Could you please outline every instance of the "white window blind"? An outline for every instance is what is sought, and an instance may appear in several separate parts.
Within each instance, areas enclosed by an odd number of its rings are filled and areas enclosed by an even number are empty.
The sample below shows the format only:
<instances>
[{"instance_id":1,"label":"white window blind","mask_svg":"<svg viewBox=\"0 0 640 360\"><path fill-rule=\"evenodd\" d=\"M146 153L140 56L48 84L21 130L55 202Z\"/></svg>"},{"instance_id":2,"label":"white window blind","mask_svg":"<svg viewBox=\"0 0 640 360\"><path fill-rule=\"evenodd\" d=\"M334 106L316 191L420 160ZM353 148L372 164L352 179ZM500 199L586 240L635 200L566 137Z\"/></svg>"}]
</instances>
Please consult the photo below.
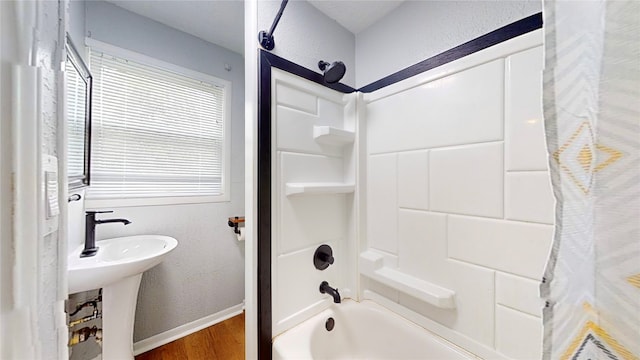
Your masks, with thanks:
<instances>
[{"instance_id":1,"label":"white window blind","mask_svg":"<svg viewBox=\"0 0 640 360\"><path fill-rule=\"evenodd\" d=\"M91 184L88 196L93 199L201 196L213 196L224 195L225 127L227 91L224 85L204 82L168 71L119 58L101 52L91 51L91 67L94 77L92 133Z\"/></svg>"}]
</instances>

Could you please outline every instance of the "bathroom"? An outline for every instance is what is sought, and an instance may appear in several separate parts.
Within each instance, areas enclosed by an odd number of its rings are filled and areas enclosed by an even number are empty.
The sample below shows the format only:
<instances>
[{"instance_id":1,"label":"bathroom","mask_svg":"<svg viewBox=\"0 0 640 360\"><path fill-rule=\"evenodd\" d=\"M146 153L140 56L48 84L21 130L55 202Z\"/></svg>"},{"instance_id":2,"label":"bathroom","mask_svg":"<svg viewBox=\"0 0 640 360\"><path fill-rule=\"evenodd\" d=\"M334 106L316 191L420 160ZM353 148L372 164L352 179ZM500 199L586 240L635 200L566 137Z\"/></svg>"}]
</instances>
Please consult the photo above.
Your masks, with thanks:
<instances>
[{"instance_id":1,"label":"bathroom","mask_svg":"<svg viewBox=\"0 0 640 360\"><path fill-rule=\"evenodd\" d=\"M638 242L623 246L630 255L619 261L625 277L624 310L631 316L607 316L610 304L593 294L578 297L555 325L545 300L564 298L558 285L545 285L552 270L546 262L563 257L552 251L552 242L565 233L557 228L555 208L565 211L564 226L573 218L553 198L568 199L571 191L556 185L568 182L594 184L601 178L583 180L567 162L570 146L554 151L544 126L542 81L545 47L541 11L554 14L540 1L238 1L51 1L2 4L2 92L28 91L5 84L5 79L30 82L38 100L13 103L3 95L2 152L2 358L94 358L100 346L94 344L86 356L67 346L72 335L67 320L73 251L86 247L86 211L114 211L95 215L96 220L116 219L121 222L95 225L96 247L113 238L151 234L177 239L177 245L143 275L127 317L134 322L129 348L138 357L237 316L244 316L244 348L235 358L327 358L363 356L325 353L307 354L288 345L307 341L296 330L328 312L335 312L335 332L325 331L325 318L319 319L322 332L315 340L342 333L343 315L356 302L373 303L425 330L442 346L458 349L450 358L542 358L544 336L546 358L557 358L580 339L584 317L611 319L589 323L590 334L614 334L597 343L612 346L620 358L638 358L638 345L632 341L638 319ZM67 33L94 77L92 151L100 147L99 122L104 108L95 69L100 53L197 77L198 81L210 80L225 91L223 141L219 147L221 184L215 197L175 200L104 199L92 186L68 188L64 158L67 151L61 73L56 71ZM637 169L637 138L630 145L599 143L578 154L589 159L593 172L618 168ZM328 84L318 63L342 61L347 69L339 84ZM331 245L333 262L322 272L313 267L314 252L320 243ZM273 32L275 47L267 51L258 42L259 31L269 32L280 9L282 15ZM97 188L106 157L92 154L90 182ZM583 13L586 20L598 22L598 9L557 7L558 13ZM78 302L104 297L99 313L105 310L108 285L85 293ZM629 200L628 224L638 215L637 194L631 190L618 198ZM614 3L608 11L635 14L639 7L632 2ZM318 146L312 136L316 129L343 139ZM565 319L572 329L566 340L553 338ZM4 121L17 112L29 120L21 125ZM217 350L195 345L203 359ZM228 224L237 216L247 220L237 230ZM294 125L296 117L312 118L313 125ZM34 65L37 71L11 68L14 63ZM588 278L575 281L595 293ZM595 265L584 261L584 274L591 274ZM321 281L327 281L329 295L318 291ZM574 138L561 137L583 141L583 126ZM28 226L36 212L39 227ZM569 319L572 308L581 320Z\"/></svg>"}]
</instances>

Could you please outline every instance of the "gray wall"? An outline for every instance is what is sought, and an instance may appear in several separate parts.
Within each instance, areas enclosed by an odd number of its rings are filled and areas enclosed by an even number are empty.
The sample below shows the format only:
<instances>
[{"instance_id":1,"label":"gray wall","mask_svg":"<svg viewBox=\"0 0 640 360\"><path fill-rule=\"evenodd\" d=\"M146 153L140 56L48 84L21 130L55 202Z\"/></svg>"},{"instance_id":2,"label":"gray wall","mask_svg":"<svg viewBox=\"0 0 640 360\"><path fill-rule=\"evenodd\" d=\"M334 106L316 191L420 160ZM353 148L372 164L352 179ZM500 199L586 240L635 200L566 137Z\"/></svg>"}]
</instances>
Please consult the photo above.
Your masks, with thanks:
<instances>
[{"instance_id":1,"label":"gray wall","mask_svg":"<svg viewBox=\"0 0 640 360\"><path fill-rule=\"evenodd\" d=\"M74 44L82 57L86 60L86 55L84 50L85 28L85 24L86 20L85 15L85 0L69 0L67 11L68 16L67 21L67 30Z\"/></svg>"},{"instance_id":2,"label":"gray wall","mask_svg":"<svg viewBox=\"0 0 640 360\"><path fill-rule=\"evenodd\" d=\"M275 47L271 52L275 54L319 73L318 64L319 60L332 62L338 60L343 61L348 69L342 82L351 86L355 85L356 74L355 51L355 36L349 31L305 1L290 1L286 8L275 32ZM258 1L258 29L268 31L279 9L281 1Z\"/></svg>"},{"instance_id":3,"label":"gray wall","mask_svg":"<svg viewBox=\"0 0 640 360\"><path fill-rule=\"evenodd\" d=\"M178 247L163 263L143 275L137 307L134 340L138 341L199 319L242 303L244 298L244 243L237 242L231 230L226 224L226 217L244 214L244 60L241 55L102 1L88 1L86 5L86 30L91 38L152 57L163 61L228 80L232 82L231 169L231 202L143 207L129 207L115 208L114 217L125 217L132 221L132 225L120 226L105 225L98 229L98 239L137 234L153 233L174 236L179 242ZM230 72L225 71L225 62L233 67Z\"/></svg>"},{"instance_id":4,"label":"gray wall","mask_svg":"<svg viewBox=\"0 0 640 360\"><path fill-rule=\"evenodd\" d=\"M500 27L541 11L542 3L538 0L515 1L407 1L383 18L356 36L356 87L361 87L411 65L447 50Z\"/></svg>"}]
</instances>

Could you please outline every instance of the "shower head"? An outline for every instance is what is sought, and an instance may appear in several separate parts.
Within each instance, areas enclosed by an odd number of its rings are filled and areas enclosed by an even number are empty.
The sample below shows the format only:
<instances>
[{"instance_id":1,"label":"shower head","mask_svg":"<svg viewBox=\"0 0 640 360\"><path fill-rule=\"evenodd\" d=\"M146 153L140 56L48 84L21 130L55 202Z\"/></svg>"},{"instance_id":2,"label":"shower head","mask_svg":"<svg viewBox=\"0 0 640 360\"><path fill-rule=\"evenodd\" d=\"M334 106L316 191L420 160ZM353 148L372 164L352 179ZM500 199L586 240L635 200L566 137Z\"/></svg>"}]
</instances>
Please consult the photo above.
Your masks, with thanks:
<instances>
[{"instance_id":1,"label":"shower head","mask_svg":"<svg viewBox=\"0 0 640 360\"><path fill-rule=\"evenodd\" d=\"M324 78L325 82L330 83L335 83L340 81L344 75L346 71L346 67L342 61L336 61L330 64L330 63L321 60L318 64L319 68L324 74Z\"/></svg>"}]
</instances>

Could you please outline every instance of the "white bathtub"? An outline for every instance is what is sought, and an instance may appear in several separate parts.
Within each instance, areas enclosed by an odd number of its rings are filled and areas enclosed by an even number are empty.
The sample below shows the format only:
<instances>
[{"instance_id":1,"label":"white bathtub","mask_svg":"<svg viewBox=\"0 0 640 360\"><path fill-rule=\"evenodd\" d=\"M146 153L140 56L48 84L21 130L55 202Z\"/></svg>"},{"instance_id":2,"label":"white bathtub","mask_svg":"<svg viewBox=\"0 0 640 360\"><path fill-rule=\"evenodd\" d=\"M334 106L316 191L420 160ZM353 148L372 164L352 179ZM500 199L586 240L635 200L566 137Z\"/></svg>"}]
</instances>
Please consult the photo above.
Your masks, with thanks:
<instances>
[{"instance_id":1,"label":"white bathtub","mask_svg":"<svg viewBox=\"0 0 640 360\"><path fill-rule=\"evenodd\" d=\"M443 360L478 359L430 332L410 322L396 314L369 300L359 303L354 301L346 300L318 314L301 324L276 337L273 344L273 360L326 359L392 359L396 360L421 359ZM335 325L332 331L327 331L325 324L330 317L334 319Z\"/></svg>"}]
</instances>

